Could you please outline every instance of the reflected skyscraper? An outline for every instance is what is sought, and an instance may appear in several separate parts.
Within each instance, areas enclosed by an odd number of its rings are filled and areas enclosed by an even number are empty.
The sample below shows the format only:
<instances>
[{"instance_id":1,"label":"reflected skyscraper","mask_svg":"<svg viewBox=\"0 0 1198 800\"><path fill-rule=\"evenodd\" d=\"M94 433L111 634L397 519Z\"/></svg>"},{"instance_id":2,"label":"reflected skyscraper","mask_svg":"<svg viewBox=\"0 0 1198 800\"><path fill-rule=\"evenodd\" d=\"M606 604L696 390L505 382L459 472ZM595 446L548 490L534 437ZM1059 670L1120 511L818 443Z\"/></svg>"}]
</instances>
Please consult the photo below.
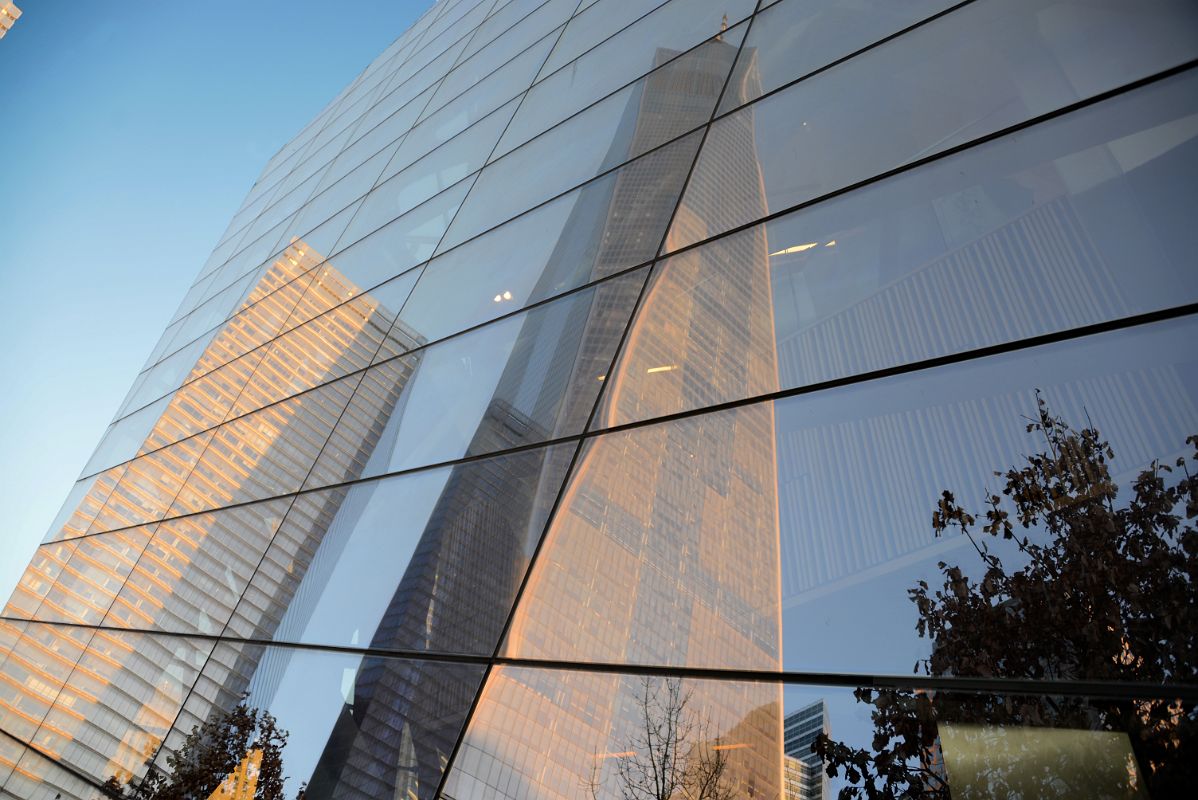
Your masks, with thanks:
<instances>
[{"instance_id":1,"label":"reflected skyscraper","mask_svg":"<svg viewBox=\"0 0 1198 800\"><path fill-rule=\"evenodd\" d=\"M788 766L788 775L797 775L797 785L793 789L788 786L787 800L824 800L828 795L828 780L821 760L812 747L818 735L831 733L825 701L819 700L786 715L784 722L784 747L788 762L792 759L798 763L792 767Z\"/></svg>"},{"instance_id":2,"label":"reflected skyscraper","mask_svg":"<svg viewBox=\"0 0 1198 800\"><path fill-rule=\"evenodd\" d=\"M707 433L707 452L631 458L617 479L606 462L636 445L637 434L628 434L624 448L584 445L507 636L503 652L517 657L546 657L564 642L597 661L700 664L715 651L749 669L776 669L780 655L776 501L771 411L764 407L734 428L712 427ZM503 674L485 688L475 717L479 735L465 737L464 768L452 775L446 789L453 798L477 797L496 761L522 779L506 788L489 785L484 796L549 797L566 794L579 777L599 779L603 797L619 791L615 771L621 759L633 758L647 725L636 679L593 675L543 675L522 671ZM777 688L701 684L687 690L693 710L703 709L693 723L723 749L729 766L723 778L730 791L773 797L782 787L781 698ZM711 109L737 56L737 48L718 39L686 55L658 50L656 63L675 62L647 81L642 95L630 101L625 117L633 141L653 138L665 110L690 106ZM741 369L777 371L770 359L747 360L751 347L729 328L695 364L707 363L711 372L695 376L667 359L642 374L599 375L606 383L601 419L622 403L645 409L671 406L677 394L699 390L706 378L735 381ZM711 297L742 301L743 310L769 308L770 280L764 238L748 242L738 254L735 273L711 281ZM728 170L710 190L710 212L717 217L729 202L741 204L740 213L762 213L761 183L750 151L729 154ZM614 189L612 211L599 239L615 248L635 236L636 200L620 204L622 191L641 199L654 176L632 174ZM668 331L641 331L635 322L627 336L686 342L709 309L696 305L670 309ZM754 52L745 50L727 91L744 92L756 81ZM695 591L680 599L662 591L661 576L675 571L693 576ZM761 558L746 574L729 568L739 560L722 547L751 547ZM684 498L701 502L684 526L672 522L665 509ZM655 293L651 278L642 302L645 307L674 302ZM566 725L573 730L569 737L550 737L548 729ZM734 543L720 533L738 529L744 538ZM586 587L587 606L579 606L579 587ZM569 709L586 707L587 714L574 719ZM528 753L518 762L502 753ZM769 318L753 322L766 331ZM594 698L605 698L608 705L593 706Z\"/></svg>"},{"instance_id":3,"label":"reflected skyscraper","mask_svg":"<svg viewBox=\"0 0 1198 800\"><path fill-rule=\"evenodd\" d=\"M234 516L214 517L205 510L234 503L257 483L279 474L300 476L317 457L321 417L297 412L308 405L333 411L338 395L316 390L280 404L274 402L369 361L387 336L397 336L394 314L360 291L305 242L296 240L268 267L230 320L214 334L180 388L170 397L137 452L146 456L98 478L56 534L62 543L47 550L54 556L32 563L6 606L6 615L85 625L173 630L195 626L204 634L220 633L244 586L288 508L284 502L246 508ZM107 633L46 626L27 632L5 620L8 635L19 638L3 667L7 676L0 705L7 718L41 726L37 741L50 754L65 755L99 732L82 709L102 709L117 701L111 692L142 698L125 709L120 742L102 741L89 745L101 773L131 776L156 753L188 693L188 676L202 667L208 650L193 644L158 643L141 651ZM345 435L356 442L355 460L369 456L394 397L378 399L371 411L341 419ZM252 617L255 630L269 634L279 622L276 610L290 605L292 583L280 579L264 589L273 606L256 609L242 602L239 617ZM70 673L54 667L73 653L101 688L84 690L63 685ZM305 518L311 536L319 537L336 512L335 501L309 517L291 516L292 523ZM255 435L214 430L224 419L237 419ZM249 662L229 682L244 689L257 665ZM289 330L271 344L255 346L263 329ZM117 529L98 537L92 531Z\"/></svg>"},{"instance_id":4,"label":"reflected skyscraper","mask_svg":"<svg viewBox=\"0 0 1198 800\"><path fill-rule=\"evenodd\" d=\"M0 794L35 800L87 800L148 775L180 778L178 754L197 725L224 721L240 703L270 713L290 735L282 757L286 796L404 800L613 800L626 796L826 800L853 780L824 770L876 744L860 704L912 696L910 666L937 652L936 671L915 682L949 698L972 666L951 661L908 598L958 561L971 580L968 539L928 527L945 488L966 508L984 508L1000 471L1043 446L1023 424L1042 396L1069 421L1093 420L1118 456L1110 478L1124 490L1155 458L1173 465L1198 424L1194 195L1198 174L1198 12L1183 0L1008 0L824 3L727 0L440 0L268 163L168 325L0 617ZM1000 658L965 686L975 699L1007 691L1009 677L1040 699L1082 681L1114 680L1106 730L1007 737L1038 752L1065 742L1139 759L1154 736L1161 751L1126 774L1157 786L1174 745L1126 709L1193 711L1184 658L1150 675L1159 637L1123 607L1107 615L1122 645L1039 685L1044 657ZM953 765L977 764L968 725L1006 724L1030 706L993 704L959 719L918 720L938 744L909 761L937 769L937 791L951 784ZM269 752L246 742L190 795L248 790ZM1006 565L1027 563L1021 539L991 538ZM845 740L824 764L810 749L820 732ZM1053 722L1020 716L1020 731ZM939 701L924 716L955 713ZM902 784L902 765L880 783Z\"/></svg>"}]
</instances>

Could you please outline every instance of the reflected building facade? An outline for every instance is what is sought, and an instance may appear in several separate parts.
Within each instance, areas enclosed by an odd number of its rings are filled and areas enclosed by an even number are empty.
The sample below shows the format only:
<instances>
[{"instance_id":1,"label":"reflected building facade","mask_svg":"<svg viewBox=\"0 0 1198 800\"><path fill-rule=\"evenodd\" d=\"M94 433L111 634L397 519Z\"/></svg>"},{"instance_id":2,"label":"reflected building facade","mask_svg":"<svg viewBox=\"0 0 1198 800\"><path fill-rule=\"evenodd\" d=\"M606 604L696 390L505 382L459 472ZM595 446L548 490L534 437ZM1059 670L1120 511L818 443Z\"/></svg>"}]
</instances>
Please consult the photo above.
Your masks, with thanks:
<instances>
[{"instance_id":1,"label":"reflected building facade","mask_svg":"<svg viewBox=\"0 0 1198 800\"><path fill-rule=\"evenodd\" d=\"M827 735L831 733L825 701L820 700L787 714L784 720L784 748L788 765L787 769L788 783L786 796L791 800L823 800L828 794L828 781L820 758L812 748L819 734ZM790 776L794 776L794 781L789 780Z\"/></svg>"},{"instance_id":2,"label":"reflected building facade","mask_svg":"<svg viewBox=\"0 0 1198 800\"><path fill-rule=\"evenodd\" d=\"M175 770L171 760L194 728L244 703L270 712L291 735L283 757L288 793L314 798L611 800L618 797L831 798L852 781L829 777L813 744L838 737L866 751L874 740L851 688L897 687L933 649L907 592L971 550L929 531L928 516L946 489L983 504L996 472L1041 445L1023 428L1040 390L1065 417L1095 420L1118 455L1120 487L1198 430L1198 358L1193 351L1198 160L1198 13L1180 0L1149 0L1151 12L1102 0L863 3L720 0L439 0L270 161L197 277L0 616L0 792L16 797L88 800ZM962 736L937 739L937 789L953 786L952 764L970 764ZM194 794L250 785L256 749ZM1130 734L1107 730L1106 747L1138 757ZM966 668L935 677L946 696Z\"/></svg>"},{"instance_id":3,"label":"reflected building facade","mask_svg":"<svg viewBox=\"0 0 1198 800\"><path fill-rule=\"evenodd\" d=\"M216 333L137 451L149 455L108 479L96 481L56 535L63 543L52 558L32 563L6 607L6 617L28 613L36 620L115 629L192 630L211 635L220 633L250 575L285 515L308 532L285 557L298 562L304 545L323 537L344 493L335 494L307 514L287 514L289 503L278 501L225 517L203 513L209 508L234 504L256 482L269 482L274 475L301 475L318 456L322 419L333 412L336 397L303 391L372 358L386 336L398 336L394 314L360 291L306 243L297 239L266 269L232 320ZM51 756L85 758L103 774L129 778L155 757L190 688L186 683L207 657L204 646L157 641L143 649L101 630L40 626L24 634L5 622L15 640L4 666L8 679L0 705L6 718L40 726L36 741ZM390 394L364 395L373 401L340 421L351 460L369 457L402 385L401 377ZM263 587L272 604L262 608L239 605L239 617L252 616L255 631L270 636L293 599L294 583L282 578ZM244 692L258 665L247 662L229 676L226 692ZM118 717L111 730L124 732L118 743L101 733L95 714ZM288 333L254 349L263 329L284 324ZM225 417L243 421L243 432L211 435ZM122 698L150 696L123 713ZM288 406L271 404L280 393L296 395ZM85 673L86 686L74 686L66 677ZM69 653L78 658L72 673L62 670ZM103 529L120 529L109 535L88 535Z\"/></svg>"}]
</instances>

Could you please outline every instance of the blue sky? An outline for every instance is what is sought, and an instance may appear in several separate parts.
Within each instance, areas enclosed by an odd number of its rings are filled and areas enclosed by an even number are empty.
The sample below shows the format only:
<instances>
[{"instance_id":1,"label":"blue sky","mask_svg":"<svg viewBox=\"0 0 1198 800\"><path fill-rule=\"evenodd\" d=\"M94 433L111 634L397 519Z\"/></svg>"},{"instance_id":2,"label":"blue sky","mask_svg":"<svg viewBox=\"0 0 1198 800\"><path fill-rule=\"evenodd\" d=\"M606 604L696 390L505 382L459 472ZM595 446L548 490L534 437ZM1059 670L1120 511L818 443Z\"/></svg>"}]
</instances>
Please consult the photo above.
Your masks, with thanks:
<instances>
[{"instance_id":1,"label":"blue sky","mask_svg":"<svg viewBox=\"0 0 1198 800\"><path fill-rule=\"evenodd\" d=\"M51 0L17 0L24 13L0 44L0 371L9 385L0 398L0 505L5 523L0 559L0 602L8 595L166 323L267 160L431 4L431 0L354 0L340 3L270 0L211 5L172 0L104 4Z\"/></svg>"}]
</instances>

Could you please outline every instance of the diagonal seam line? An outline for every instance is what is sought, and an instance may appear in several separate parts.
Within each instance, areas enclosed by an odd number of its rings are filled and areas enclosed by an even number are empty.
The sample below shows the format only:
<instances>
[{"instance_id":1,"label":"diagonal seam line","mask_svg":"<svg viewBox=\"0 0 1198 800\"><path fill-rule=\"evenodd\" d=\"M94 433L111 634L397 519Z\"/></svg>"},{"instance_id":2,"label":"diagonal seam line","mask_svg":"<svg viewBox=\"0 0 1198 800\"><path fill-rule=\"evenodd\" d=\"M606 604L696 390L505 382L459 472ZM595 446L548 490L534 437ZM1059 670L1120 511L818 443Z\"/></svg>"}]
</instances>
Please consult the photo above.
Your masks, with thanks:
<instances>
[{"instance_id":1,"label":"diagonal seam line","mask_svg":"<svg viewBox=\"0 0 1198 800\"><path fill-rule=\"evenodd\" d=\"M1198 684L1162 684L1109 680L1079 679L1048 680L1024 678L906 675L892 673L785 670L778 671L696 666L516 657L447 652L353 647L341 645L231 637L217 635L95 626L52 622L35 622L47 626L91 628L126 635L210 641L248 646L312 652L335 653L393 660L610 674L680 677L698 680L729 681L795 685L929 689L956 691L1084 696L1117 699L1159 699L1180 698L1189 702L1198 702Z\"/></svg>"},{"instance_id":2,"label":"diagonal seam line","mask_svg":"<svg viewBox=\"0 0 1198 800\"><path fill-rule=\"evenodd\" d=\"M1198 313L1198 302L1187 304L1021 339L935 357L828 380L659 416L513 447L355 479L237 503L144 523L148 525L285 498L290 496L340 488L523 452L529 450L582 440L773 400L783 399L993 356L1184 317ZM39 547L140 527L133 525L74 537L43 542Z\"/></svg>"},{"instance_id":3,"label":"diagonal seam line","mask_svg":"<svg viewBox=\"0 0 1198 800\"><path fill-rule=\"evenodd\" d=\"M842 63L865 53L903 35L919 28L944 16L950 13L960 9L977 1L978 0L963 0L963 1L951 7L942 10L930 16L917 21L900 30L867 44L848 54L840 57L829 63L788 81L781 85L761 95L746 103L740 105L721 113L717 106L715 118L713 119L718 120L730 115L741 109L765 99L775 94L790 88L797 84L807 80ZM644 75L639 76L614 89L583 108L571 114L565 118L555 123L531 138L527 141L522 143L515 148L504 153L503 156L506 156L508 152L513 152L523 146L539 138L553 130L565 124L576 117L579 116L610 97L637 82L653 72L686 55L711 41L715 37L711 37L697 44L692 47L680 52L677 56L668 60ZM554 72L557 72L575 62L595 49L610 41L624 31L645 17L668 4L669 3L662 3L633 22L594 45L590 48L581 53L570 62L569 62ZM448 252L466 243L495 229L495 228L505 224L545 204L562 195L558 195L542 203L518 214L509 219L499 223L499 224L481 232L470 238L444 251ZM707 123L704 123L662 144L649 149L642 154L639 154L636 158L640 158L640 157L679 140L696 131L706 127ZM283 198L279 198L279 201L272 203L269 207L262 210L255 218L248 221L245 227L251 225L258 216L263 213L274 207ZM730 29L746 23L754 17L756 12L742 19L737 21L734 25L730 26ZM227 259L225 263L239 255L242 250L246 249L254 243L251 243L240 249L234 253ZM622 164L607 170L596 177L602 177L610 172L623 166ZM216 271L220 267L217 267L212 270L210 270L198 279L196 282L197 283L208 275ZM474 88L482 79L474 84L473 84L457 96L459 96ZM527 18L527 15L512 26L505 30L504 33ZM350 206L346 206L345 208L339 210L328 219L331 219ZM586 183L586 181L578 186L574 187L563 194L567 193L572 190L578 188ZM524 54L527 50L527 48L513 57L514 58ZM360 241L366 238L375 230L358 239ZM391 142L377 152L379 152L395 143ZM376 152L364 160L363 163L371 158L378 153ZM534 81L533 86L529 88L529 91L541 81ZM234 283L243 276L239 275L234 279ZM362 195L352 202L356 202L366 195ZM322 220L316 227L328 221L329 220ZM563 30L573 18L562 26ZM170 324L173 324L178 320L172 319ZM163 360L167 356L163 356L159 361ZM624 163L630 163L634 158ZM497 36L493 41L497 40L500 37ZM588 182L596 178L592 178L587 181ZM217 245L219 248L223 242ZM181 319L186 317L188 315L184 315ZM530 47L535 46L536 42L534 45L530 45ZM481 168L475 172L481 171ZM387 96L391 95L390 91Z\"/></svg>"},{"instance_id":4,"label":"diagonal seam line","mask_svg":"<svg viewBox=\"0 0 1198 800\"><path fill-rule=\"evenodd\" d=\"M948 149L933 153L918 160L909 162L886 171L771 213L765 216L733 227L714 235L668 252L661 253L625 271L648 265L661 258L687 252L751 228L763 225L773 220L918 168L938 160L949 157L995 140L1126 93L1185 72L1198 66L1198 58L1183 63L1154 74L1067 105L960 144ZM600 180L640 159L676 143L706 127L701 125L667 142L649 149L630 160L605 171L591 178L453 246L425 261L388 279L393 280L420 266L427 266L431 261L455 250L554 201L591 183ZM151 402L120 417L113 424L162 399L157 398ZM617 275L613 274L585 285L579 289L596 285ZM78 480L84 480L119 465L118 463L90 475L82 476ZM716 117L716 121L740 110L740 108ZM513 314L531 307L531 305L509 313ZM378 284L369 291L376 289L383 284ZM467 180L472 176L468 176L457 183ZM481 169L471 175L477 176ZM477 328L486 323L478 323ZM442 341L455 333L437 341ZM365 236L357 241L365 240Z\"/></svg>"}]
</instances>

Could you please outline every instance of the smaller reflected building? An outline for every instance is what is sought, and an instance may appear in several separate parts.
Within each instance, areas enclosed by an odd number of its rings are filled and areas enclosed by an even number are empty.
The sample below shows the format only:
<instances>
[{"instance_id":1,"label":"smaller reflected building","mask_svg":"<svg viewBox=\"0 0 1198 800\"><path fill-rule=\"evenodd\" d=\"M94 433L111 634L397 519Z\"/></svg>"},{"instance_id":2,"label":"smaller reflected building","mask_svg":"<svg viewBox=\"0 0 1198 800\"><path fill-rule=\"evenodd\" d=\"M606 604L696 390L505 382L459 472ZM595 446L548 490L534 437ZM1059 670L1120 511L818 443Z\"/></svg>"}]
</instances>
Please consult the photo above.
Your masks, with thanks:
<instances>
[{"instance_id":1,"label":"smaller reflected building","mask_svg":"<svg viewBox=\"0 0 1198 800\"><path fill-rule=\"evenodd\" d=\"M15 3L10 0L5 2L0 2L0 40L4 37L21 15L21 10L17 7Z\"/></svg>"},{"instance_id":2,"label":"smaller reflected building","mask_svg":"<svg viewBox=\"0 0 1198 800\"><path fill-rule=\"evenodd\" d=\"M812 751L812 746L819 734L831 734L826 703L821 699L787 715L784 719L784 745L786 760L786 780L787 800L825 800L828 796L828 778L824 772L820 757Z\"/></svg>"}]
</instances>

